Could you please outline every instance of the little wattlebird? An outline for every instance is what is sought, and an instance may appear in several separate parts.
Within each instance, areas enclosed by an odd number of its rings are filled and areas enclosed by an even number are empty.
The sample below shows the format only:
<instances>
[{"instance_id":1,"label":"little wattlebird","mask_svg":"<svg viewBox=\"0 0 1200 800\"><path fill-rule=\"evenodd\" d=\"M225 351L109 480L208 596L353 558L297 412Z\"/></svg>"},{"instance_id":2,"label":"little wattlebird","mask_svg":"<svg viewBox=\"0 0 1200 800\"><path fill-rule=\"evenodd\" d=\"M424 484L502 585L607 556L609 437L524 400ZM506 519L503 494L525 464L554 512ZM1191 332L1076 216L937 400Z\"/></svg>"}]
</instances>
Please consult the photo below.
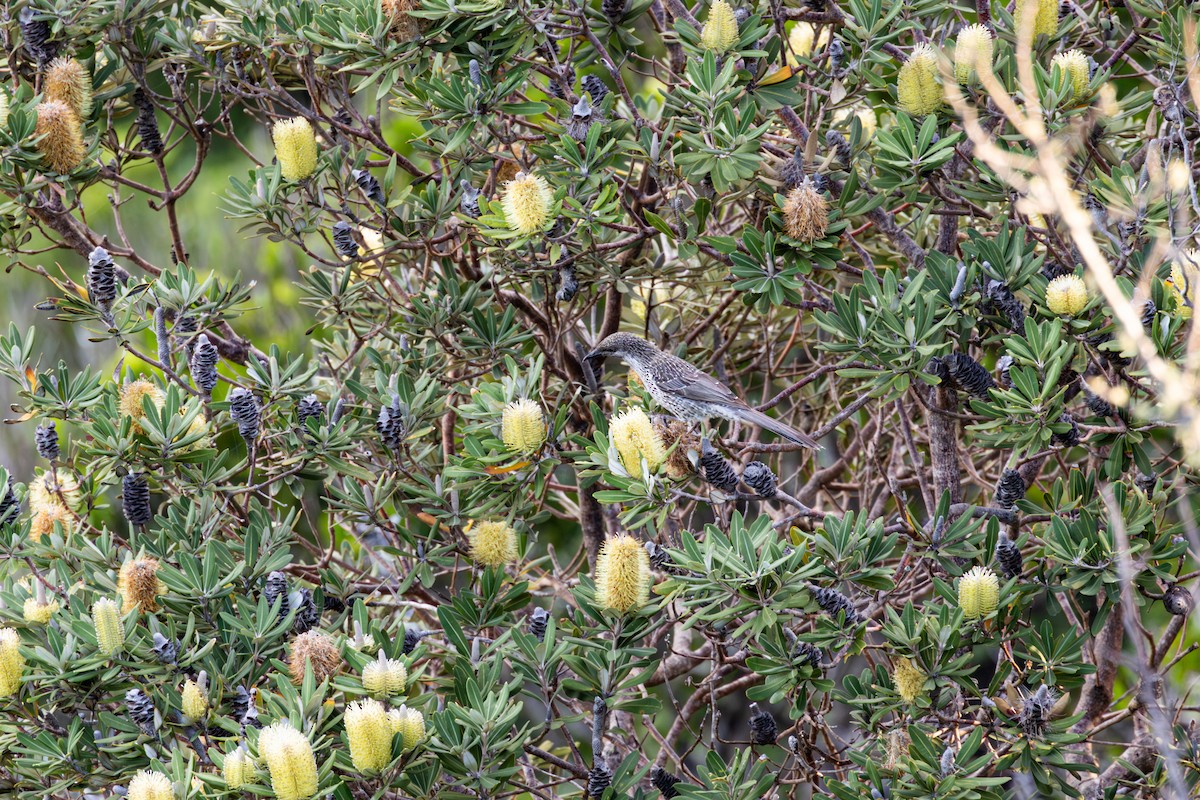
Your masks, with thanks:
<instances>
[{"instance_id":1,"label":"little wattlebird","mask_svg":"<svg viewBox=\"0 0 1200 800\"><path fill-rule=\"evenodd\" d=\"M629 333L615 333L605 338L586 357L589 362L612 356L621 358L637 375L655 401L672 415L686 422L701 422L714 417L756 425L781 437L809 448L820 449L820 445L809 436L750 407L720 382L683 360L661 350L649 341Z\"/></svg>"}]
</instances>

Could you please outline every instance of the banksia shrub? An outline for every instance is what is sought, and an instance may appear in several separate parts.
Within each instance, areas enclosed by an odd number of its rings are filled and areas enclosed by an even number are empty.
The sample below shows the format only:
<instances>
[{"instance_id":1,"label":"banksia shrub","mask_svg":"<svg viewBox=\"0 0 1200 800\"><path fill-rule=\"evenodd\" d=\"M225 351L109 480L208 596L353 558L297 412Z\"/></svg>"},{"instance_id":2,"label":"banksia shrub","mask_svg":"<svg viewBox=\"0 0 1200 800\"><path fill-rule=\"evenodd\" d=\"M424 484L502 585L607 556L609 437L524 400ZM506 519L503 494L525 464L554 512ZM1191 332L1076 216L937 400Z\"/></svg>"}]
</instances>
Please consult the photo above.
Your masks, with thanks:
<instances>
[{"instance_id":1,"label":"banksia shrub","mask_svg":"<svg viewBox=\"0 0 1200 800\"><path fill-rule=\"evenodd\" d=\"M627 535L622 535L606 540L602 545L595 567L596 603L602 608L624 613L643 605L648 600L651 582L649 557L645 549L637 539Z\"/></svg>"},{"instance_id":2,"label":"banksia shrub","mask_svg":"<svg viewBox=\"0 0 1200 800\"><path fill-rule=\"evenodd\" d=\"M958 601L965 620L975 620L984 617L997 609L999 598L999 580L995 573L987 567L976 566L958 579Z\"/></svg>"},{"instance_id":3,"label":"banksia shrub","mask_svg":"<svg viewBox=\"0 0 1200 800\"><path fill-rule=\"evenodd\" d=\"M94 603L91 610L91 614L99 651L105 655L114 655L124 647L125 636L120 612L116 603L108 598L101 598Z\"/></svg>"},{"instance_id":4,"label":"banksia shrub","mask_svg":"<svg viewBox=\"0 0 1200 800\"><path fill-rule=\"evenodd\" d=\"M77 115L66 103L55 101L47 101L39 104L36 109L37 120L35 134L40 137L36 145L43 158L45 164L57 173L64 174L69 173L81 164L86 154L82 125Z\"/></svg>"},{"instance_id":5,"label":"banksia shrub","mask_svg":"<svg viewBox=\"0 0 1200 800\"><path fill-rule=\"evenodd\" d=\"M893 682L897 692L903 701L910 704L916 702L924 693L924 685L928 676L908 658L901 658L897 660L892 674Z\"/></svg>"},{"instance_id":6,"label":"banksia shrub","mask_svg":"<svg viewBox=\"0 0 1200 800\"><path fill-rule=\"evenodd\" d=\"M157 611L157 597L164 590L158 576L159 562L152 558L138 558L124 563L119 571L118 589L123 601L123 613L128 613L135 610L150 613Z\"/></svg>"},{"instance_id":7,"label":"banksia shrub","mask_svg":"<svg viewBox=\"0 0 1200 800\"><path fill-rule=\"evenodd\" d=\"M991 32L986 26L978 24L963 27L956 39L954 54L954 72L956 81L963 84L968 83L979 71L990 71L993 59L994 43Z\"/></svg>"},{"instance_id":8,"label":"banksia shrub","mask_svg":"<svg viewBox=\"0 0 1200 800\"><path fill-rule=\"evenodd\" d=\"M0 698L9 697L16 694L19 690L26 663L20 649L20 637L16 630L6 627L0 629Z\"/></svg>"},{"instance_id":9,"label":"banksia shrub","mask_svg":"<svg viewBox=\"0 0 1200 800\"><path fill-rule=\"evenodd\" d=\"M271 787L277 800L307 800L318 792L318 779L316 762L313 748L307 737L286 721L281 721L262 729L258 742L258 750L269 771Z\"/></svg>"},{"instance_id":10,"label":"banksia shrub","mask_svg":"<svg viewBox=\"0 0 1200 800\"><path fill-rule=\"evenodd\" d=\"M331 677L341 670L343 662L340 650L332 637L321 631L310 631L299 635L292 641L288 662L289 672L294 683L299 684L303 682L307 667L311 667L315 680L319 683Z\"/></svg>"},{"instance_id":11,"label":"banksia shrub","mask_svg":"<svg viewBox=\"0 0 1200 800\"><path fill-rule=\"evenodd\" d=\"M913 116L923 116L934 113L940 109L942 104L942 89L938 76L938 58L932 47L926 44L916 45L908 58L900 68L897 85L897 92L899 104L902 109Z\"/></svg>"},{"instance_id":12,"label":"banksia shrub","mask_svg":"<svg viewBox=\"0 0 1200 800\"><path fill-rule=\"evenodd\" d=\"M127 792L127 800L174 800L174 792L172 784L168 776L159 772L148 770L144 770L137 773L129 784Z\"/></svg>"},{"instance_id":13,"label":"banksia shrub","mask_svg":"<svg viewBox=\"0 0 1200 800\"><path fill-rule=\"evenodd\" d=\"M828 206L824 197L815 187L811 180L806 179L788 194L783 206L784 229L788 236L801 242L810 243L824 237L829 226L829 215Z\"/></svg>"},{"instance_id":14,"label":"banksia shrub","mask_svg":"<svg viewBox=\"0 0 1200 800\"><path fill-rule=\"evenodd\" d=\"M551 220L553 201L553 193L547 181L540 176L518 172L515 179L505 182L502 197L502 205L505 218L511 230L522 235L529 236L543 232Z\"/></svg>"},{"instance_id":15,"label":"banksia shrub","mask_svg":"<svg viewBox=\"0 0 1200 800\"><path fill-rule=\"evenodd\" d=\"M666 448L647 414L641 409L635 407L613 416L609 424L610 439L626 471L635 476L641 476L643 459L651 474L666 460Z\"/></svg>"},{"instance_id":16,"label":"banksia shrub","mask_svg":"<svg viewBox=\"0 0 1200 800\"><path fill-rule=\"evenodd\" d=\"M700 42L703 47L719 54L724 53L732 47L738 40L738 25L733 8L726 0L714 0L709 8L708 16L701 30Z\"/></svg>"},{"instance_id":17,"label":"banksia shrub","mask_svg":"<svg viewBox=\"0 0 1200 800\"><path fill-rule=\"evenodd\" d=\"M472 524L466 532L471 557L474 562L484 567L499 568L516 561L519 556L517 536L516 532L508 523L497 521L486 521Z\"/></svg>"},{"instance_id":18,"label":"banksia shrub","mask_svg":"<svg viewBox=\"0 0 1200 800\"><path fill-rule=\"evenodd\" d=\"M80 120L84 120L90 116L93 104L92 78L83 65L75 59L59 58L51 63L45 73L43 91L46 100L65 104Z\"/></svg>"},{"instance_id":19,"label":"banksia shrub","mask_svg":"<svg viewBox=\"0 0 1200 800\"><path fill-rule=\"evenodd\" d=\"M349 703L343 718L353 766L361 773L368 773L382 771L391 762L393 732L384 706L377 700L370 699Z\"/></svg>"},{"instance_id":20,"label":"banksia shrub","mask_svg":"<svg viewBox=\"0 0 1200 800\"><path fill-rule=\"evenodd\" d=\"M533 453L541 447L546 438L546 425L541 409L535 401L523 398L506 405L502 418L502 439L508 449L516 453L524 454Z\"/></svg>"},{"instance_id":21,"label":"banksia shrub","mask_svg":"<svg viewBox=\"0 0 1200 800\"><path fill-rule=\"evenodd\" d=\"M286 180L295 182L304 180L313 175L317 167L318 149L314 131L308 120L303 117L296 117L276 121L272 128L272 137L275 147L275 154L280 167L282 177Z\"/></svg>"}]
</instances>

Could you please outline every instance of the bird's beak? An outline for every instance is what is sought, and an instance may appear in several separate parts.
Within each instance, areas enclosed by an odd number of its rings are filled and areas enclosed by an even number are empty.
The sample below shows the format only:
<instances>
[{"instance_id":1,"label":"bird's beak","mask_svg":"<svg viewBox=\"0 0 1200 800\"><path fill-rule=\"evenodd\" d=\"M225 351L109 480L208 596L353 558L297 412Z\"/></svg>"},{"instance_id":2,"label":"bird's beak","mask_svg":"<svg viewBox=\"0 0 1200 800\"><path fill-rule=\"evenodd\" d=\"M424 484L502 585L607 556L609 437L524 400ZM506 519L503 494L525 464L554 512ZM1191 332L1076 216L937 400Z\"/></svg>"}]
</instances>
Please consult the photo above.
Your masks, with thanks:
<instances>
[{"instance_id":1,"label":"bird's beak","mask_svg":"<svg viewBox=\"0 0 1200 800\"><path fill-rule=\"evenodd\" d=\"M607 353L598 349L590 352L585 356L585 361L592 362L606 357Z\"/></svg>"}]
</instances>

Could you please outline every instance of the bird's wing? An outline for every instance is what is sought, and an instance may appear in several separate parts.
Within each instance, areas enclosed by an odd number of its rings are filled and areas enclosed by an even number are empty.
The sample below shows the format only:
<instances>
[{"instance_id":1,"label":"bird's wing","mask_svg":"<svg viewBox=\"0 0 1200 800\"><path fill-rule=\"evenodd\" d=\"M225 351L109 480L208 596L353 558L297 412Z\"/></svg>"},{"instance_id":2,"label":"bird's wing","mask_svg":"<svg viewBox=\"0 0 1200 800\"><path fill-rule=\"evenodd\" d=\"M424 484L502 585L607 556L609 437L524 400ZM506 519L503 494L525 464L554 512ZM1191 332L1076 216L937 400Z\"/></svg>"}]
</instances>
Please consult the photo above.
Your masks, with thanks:
<instances>
[{"instance_id":1,"label":"bird's wing","mask_svg":"<svg viewBox=\"0 0 1200 800\"><path fill-rule=\"evenodd\" d=\"M727 387L714 378L697 369L689 363L674 358L671 362L657 364L655 379L659 386L666 391L696 402L736 406L745 405Z\"/></svg>"}]
</instances>

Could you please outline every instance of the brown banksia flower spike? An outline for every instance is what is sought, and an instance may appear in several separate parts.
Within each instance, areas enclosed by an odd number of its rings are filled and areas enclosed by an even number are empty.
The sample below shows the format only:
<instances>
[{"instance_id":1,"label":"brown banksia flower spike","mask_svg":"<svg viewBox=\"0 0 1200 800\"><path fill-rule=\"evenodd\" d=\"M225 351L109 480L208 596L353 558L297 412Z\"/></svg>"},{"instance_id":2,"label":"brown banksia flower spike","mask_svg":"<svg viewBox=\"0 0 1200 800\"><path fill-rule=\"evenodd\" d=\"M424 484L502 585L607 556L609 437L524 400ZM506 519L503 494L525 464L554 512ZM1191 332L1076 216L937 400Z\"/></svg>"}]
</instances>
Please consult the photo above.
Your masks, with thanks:
<instances>
[{"instance_id":1,"label":"brown banksia flower spike","mask_svg":"<svg viewBox=\"0 0 1200 800\"><path fill-rule=\"evenodd\" d=\"M46 165L59 174L68 174L81 164L86 153L81 122L72 109L64 103L56 101L47 101L39 104L36 109L37 118L35 132L40 137L36 146L41 154Z\"/></svg>"},{"instance_id":2,"label":"brown banksia flower spike","mask_svg":"<svg viewBox=\"0 0 1200 800\"><path fill-rule=\"evenodd\" d=\"M81 63L75 59L59 58L49 64L44 76L43 91L46 100L60 102L68 106L82 122L90 116L93 105L92 77Z\"/></svg>"},{"instance_id":3,"label":"brown banksia flower spike","mask_svg":"<svg viewBox=\"0 0 1200 800\"><path fill-rule=\"evenodd\" d=\"M140 526L148 524L151 520L153 515L150 498L149 486L145 473L140 472L126 474L122 479L122 508L124 516L131 525Z\"/></svg>"},{"instance_id":4,"label":"brown banksia flower spike","mask_svg":"<svg viewBox=\"0 0 1200 800\"><path fill-rule=\"evenodd\" d=\"M775 497L777 493L777 478L768 465L759 461L753 461L748 464L742 473L742 481L760 496L767 499Z\"/></svg>"},{"instance_id":5,"label":"brown banksia flower spike","mask_svg":"<svg viewBox=\"0 0 1200 800\"><path fill-rule=\"evenodd\" d=\"M1019 472L1013 469L1005 469L997 484L994 497L994 502L997 507L1004 509L1012 509L1019 500L1023 499L1026 493L1026 485Z\"/></svg>"},{"instance_id":6,"label":"brown banksia flower spike","mask_svg":"<svg viewBox=\"0 0 1200 800\"><path fill-rule=\"evenodd\" d=\"M737 487L738 477L732 467L719 451L712 447L707 438L701 440L701 450L700 465L702 474L705 480L716 488L727 492L732 491Z\"/></svg>"},{"instance_id":7,"label":"brown banksia flower spike","mask_svg":"<svg viewBox=\"0 0 1200 800\"><path fill-rule=\"evenodd\" d=\"M147 557L130 560L123 564L118 574L118 589L123 601L122 614L135 610L146 612L153 612L157 610L157 598L163 588L157 574L159 563L156 559Z\"/></svg>"},{"instance_id":8,"label":"brown banksia flower spike","mask_svg":"<svg viewBox=\"0 0 1200 800\"><path fill-rule=\"evenodd\" d=\"M824 237L829 226L829 211L827 202L810 177L806 179L788 193L783 206L784 229L788 237L808 244Z\"/></svg>"},{"instance_id":9,"label":"brown banksia flower spike","mask_svg":"<svg viewBox=\"0 0 1200 800\"><path fill-rule=\"evenodd\" d=\"M1005 577L1010 578L1018 577L1023 571L1022 557L1019 547L1002 531L999 536L995 552L995 559Z\"/></svg>"},{"instance_id":10,"label":"brown banksia flower spike","mask_svg":"<svg viewBox=\"0 0 1200 800\"><path fill-rule=\"evenodd\" d=\"M310 665L316 680L319 683L331 677L340 670L343 662L340 650L332 637L321 631L314 630L299 635L293 640L288 662L289 670L293 682L298 685L302 683L305 675L306 665Z\"/></svg>"},{"instance_id":11,"label":"brown banksia flower spike","mask_svg":"<svg viewBox=\"0 0 1200 800\"><path fill-rule=\"evenodd\" d=\"M773 716L767 711L760 708L757 703L751 703L749 722L752 743L756 745L770 745L775 744L778 733L778 725Z\"/></svg>"},{"instance_id":12,"label":"brown banksia flower spike","mask_svg":"<svg viewBox=\"0 0 1200 800\"><path fill-rule=\"evenodd\" d=\"M116 267L112 259L104 248L98 246L89 255L89 265L86 275L86 283L90 301L106 312L110 310L117 294L116 277Z\"/></svg>"},{"instance_id":13,"label":"brown banksia flower spike","mask_svg":"<svg viewBox=\"0 0 1200 800\"><path fill-rule=\"evenodd\" d=\"M219 354L215 345L211 343L206 334L200 334L196 339L193 349L190 362L190 369L193 381L197 388L201 390L206 397L210 397L213 390L217 384L218 378L216 367L219 359Z\"/></svg>"},{"instance_id":14,"label":"brown banksia flower spike","mask_svg":"<svg viewBox=\"0 0 1200 800\"><path fill-rule=\"evenodd\" d=\"M51 420L35 428L35 446L39 455L53 463L59 459L60 455L59 439L55 423Z\"/></svg>"},{"instance_id":15,"label":"brown banksia flower spike","mask_svg":"<svg viewBox=\"0 0 1200 800\"><path fill-rule=\"evenodd\" d=\"M381 5L384 17L390 21L390 30L393 37L400 41L411 40L420 33L422 22L419 18L411 16L410 12L416 10L419 6L419 0L382 0Z\"/></svg>"}]
</instances>

